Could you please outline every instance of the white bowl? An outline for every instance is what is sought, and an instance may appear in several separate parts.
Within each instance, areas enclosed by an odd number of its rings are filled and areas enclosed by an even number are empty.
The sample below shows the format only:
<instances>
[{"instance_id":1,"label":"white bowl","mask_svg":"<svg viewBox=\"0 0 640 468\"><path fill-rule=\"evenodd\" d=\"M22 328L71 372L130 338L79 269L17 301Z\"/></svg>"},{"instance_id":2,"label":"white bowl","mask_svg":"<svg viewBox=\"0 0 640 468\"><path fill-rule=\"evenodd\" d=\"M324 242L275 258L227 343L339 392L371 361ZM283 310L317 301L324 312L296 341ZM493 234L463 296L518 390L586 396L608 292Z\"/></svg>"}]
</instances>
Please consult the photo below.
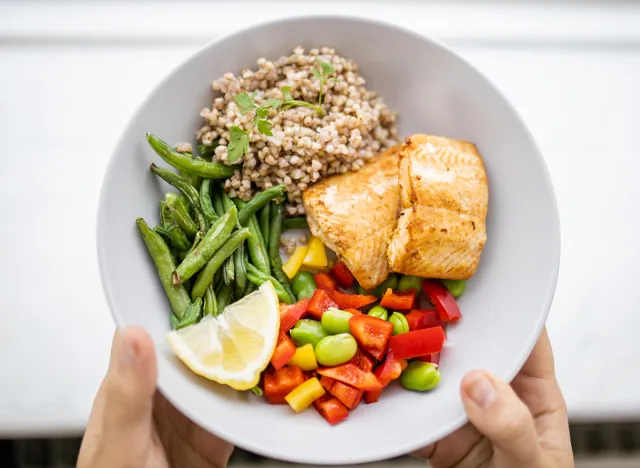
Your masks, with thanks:
<instances>
[{"instance_id":1,"label":"white bowl","mask_svg":"<svg viewBox=\"0 0 640 468\"><path fill-rule=\"evenodd\" d=\"M367 462L401 455L442 438L466 422L459 394L460 379L472 369L484 368L507 380L512 379L530 352L544 324L554 294L559 264L560 244L559 219L552 184L541 154L520 117L497 89L471 65L438 42L397 27L369 20L339 17L306 17L273 22L253 27L211 43L180 65L152 92L129 123L114 152L103 183L98 214L98 253L103 286L114 318L119 326L134 324L144 327L155 340L159 364L159 388L178 409L204 428L245 449L277 459L310 464L345 464ZM400 134L426 133L473 141L484 158L490 186L488 240L477 272L460 301L464 319L449 330L441 364L442 379L437 389L428 393L410 392L398 387L388 389L376 405L361 404L344 423L332 427L312 409L296 416L288 406L270 406L260 399L208 381L191 373L173 354L164 337L169 328L170 309L153 266L136 229L135 218L142 216L151 223L158 222L157 205L167 188L148 169L150 162L162 163L145 141L145 132L153 132L169 142L194 141L194 132L203 124L198 112L212 103L211 81L228 71L237 73L244 67L254 67L258 57L276 58L289 54L297 44L307 48L329 45L359 63L368 87L382 94L391 108L399 111Z\"/></svg>"}]
</instances>

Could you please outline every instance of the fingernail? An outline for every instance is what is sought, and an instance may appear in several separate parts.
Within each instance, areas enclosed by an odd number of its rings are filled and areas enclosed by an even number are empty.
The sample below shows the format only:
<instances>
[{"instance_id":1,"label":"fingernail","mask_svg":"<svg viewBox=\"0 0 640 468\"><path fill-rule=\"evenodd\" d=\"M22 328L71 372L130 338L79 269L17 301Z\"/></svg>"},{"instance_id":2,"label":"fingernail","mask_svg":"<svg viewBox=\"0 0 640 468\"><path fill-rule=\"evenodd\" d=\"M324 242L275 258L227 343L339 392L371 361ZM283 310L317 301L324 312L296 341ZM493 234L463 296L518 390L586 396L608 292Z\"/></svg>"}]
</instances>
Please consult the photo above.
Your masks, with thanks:
<instances>
[{"instance_id":1,"label":"fingernail","mask_svg":"<svg viewBox=\"0 0 640 468\"><path fill-rule=\"evenodd\" d=\"M118 356L119 360L121 366L126 367L133 367L137 359L137 348L135 345L135 341L125 334L121 334L121 339L120 348L118 352Z\"/></svg>"},{"instance_id":2,"label":"fingernail","mask_svg":"<svg viewBox=\"0 0 640 468\"><path fill-rule=\"evenodd\" d=\"M473 402L482 409L488 409L498 396L495 388L492 383L484 373L478 371L475 375L466 392Z\"/></svg>"}]
</instances>

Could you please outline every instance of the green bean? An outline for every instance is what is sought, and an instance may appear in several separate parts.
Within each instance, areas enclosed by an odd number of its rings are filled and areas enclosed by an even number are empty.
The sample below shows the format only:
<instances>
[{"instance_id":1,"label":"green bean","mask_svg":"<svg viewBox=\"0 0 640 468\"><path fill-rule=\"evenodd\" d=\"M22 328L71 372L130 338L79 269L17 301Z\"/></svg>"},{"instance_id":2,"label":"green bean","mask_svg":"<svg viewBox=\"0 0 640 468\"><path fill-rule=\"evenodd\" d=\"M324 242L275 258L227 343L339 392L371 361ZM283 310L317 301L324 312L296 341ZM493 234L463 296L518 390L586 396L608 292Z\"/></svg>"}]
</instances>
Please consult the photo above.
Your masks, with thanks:
<instances>
[{"instance_id":1,"label":"green bean","mask_svg":"<svg viewBox=\"0 0 640 468\"><path fill-rule=\"evenodd\" d=\"M190 184L195 188L198 189L201 187L202 178L199 176L188 171L180 170L180 175Z\"/></svg>"},{"instance_id":2,"label":"green bean","mask_svg":"<svg viewBox=\"0 0 640 468\"><path fill-rule=\"evenodd\" d=\"M451 293L456 299L463 294L466 286L466 280L448 280L444 279L446 280L441 280L444 285Z\"/></svg>"},{"instance_id":3,"label":"green bean","mask_svg":"<svg viewBox=\"0 0 640 468\"><path fill-rule=\"evenodd\" d=\"M302 319L295 323L294 327L290 332L291 338L298 347L310 344L315 347L321 340L329 335L324 329L319 321L308 319Z\"/></svg>"},{"instance_id":4,"label":"green bean","mask_svg":"<svg viewBox=\"0 0 640 468\"><path fill-rule=\"evenodd\" d=\"M282 260L279 253L280 241L282 225L282 214L283 204L273 202L270 211L270 224L269 231L268 254L273 275L283 286L289 295L294 299L298 296L293 289L289 278L282 269Z\"/></svg>"},{"instance_id":5,"label":"green bean","mask_svg":"<svg viewBox=\"0 0 640 468\"><path fill-rule=\"evenodd\" d=\"M244 296L246 296L254 292L257 288L257 286L253 283L249 281L246 286L244 293Z\"/></svg>"},{"instance_id":6,"label":"green bean","mask_svg":"<svg viewBox=\"0 0 640 468\"><path fill-rule=\"evenodd\" d=\"M247 277L250 281L258 286L262 285L265 281L270 281L273 285L280 301L289 304L293 303L295 298L292 298L275 278L262 272L257 268L250 263L245 264L247 271Z\"/></svg>"},{"instance_id":7,"label":"green bean","mask_svg":"<svg viewBox=\"0 0 640 468\"><path fill-rule=\"evenodd\" d=\"M238 210L238 214L241 210L241 208L237 206L234 202L228 195L224 189L223 187L220 194L220 196L223 208L225 212L232 208L230 207L236 206Z\"/></svg>"},{"instance_id":8,"label":"green bean","mask_svg":"<svg viewBox=\"0 0 640 468\"><path fill-rule=\"evenodd\" d=\"M347 362L353 358L357 351L357 343L354 337L347 333L343 333L323 338L315 347L314 350L318 363L324 366L336 366Z\"/></svg>"},{"instance_id":9,"label":"green bean","mask_svg":"<svg viewBox=\"0 0 640 468\"><path fill-rule=\"evenodd\" d=\"M179 197L175 194L169 193L166 196L167 205L176 223L183 231L189 239L193 239L198 230L198 225L193 220L183 205L178 201Z\"/></svg>"},{"instance_id":10,"label":"green bean","mask_svg":"<svg viewBox=\"0 0 640 468\"><path fill-rule=\"evenodd\" d=\"M178 169L185 170L202 177L214 179L227 178L233 175L234 169L232 166L227 166L219 163L196 160L187 156L181 154L165 142L161 140L153 134L147 134L147 140L156 153L166 162Z\"/></svg>"},{"instance_id":11,"label":"green bean","mask_svg":"<svg viewBox=\"0 0 640 468\"><path fill-rule=\"evenodd\" d=\"M258 210L275 198L280 197L285 193L286 189L285 185L279 185L271 188L260 193L255 196L239 210L238 219L242 226L246 226L251 216L255 214Z\"/></svg>"},{"instance_id":12,"label":"green bean","mask_svg":"<svg viewBox=\"0 0 640 468\"><path fill-rule=\"evenodd\" d=\"M216 297L215 293L213 289L213 285L210 284L205 291L204 300L203 315L208 316L206 315L217 316L219 313L218 306Z\"/></svg>"},{"instance_id":13,"label":"green bean","mask_svg":"<svg viewBox=\"0 0 640 468\"><path fill-rule=\"evenodd\" d=\"M222 216L225 212L224 207L222 203L222 197L220 192L225 190L221 185L217 185L213 187L212 200L212 204L215 211L218 216Z\"/></svg>"},{"instance_id":14,"label":"green bean","mask_svg":"<svg viewBox=\"0 0 640 468\"><path fill-rule=\"evenodd\" d=\"M321 322L322 326L326 332L333 335L351 332L349 322L353 314L336 308L330 308L322 314Z\"/></svg>"},{"instance_id":15,"label":"green bean","mask_svg":"<svg viewBox=\"0 0 640 468\"><path fill-rule=\"evenodd\" d=\"M152 163L150 166L150 170L161 178L166 182L178 189L186 198L194 210L195 216L201 232L205 233L208 228L208 224L204 216L200 203L199 194L195 187L178 174L167 169L161 168Z\"/></svg>"},{"instance_id":16,"label":"green bean","mask_svg":"<svg viewBox=\"0 0 640 468\"><path fill-rule=\"evenodd\" d=\"M198 323L201 317L202 313L203 303L202 298L197 298L194 302L190 304L186 310L182 319L178 319L173 313L170 318L171 324L173 329L179 329Z\"/></svg>"},{"instance_id":17,"label":"green bean","mask_svg":"<svg viewBox=\"0 0 640 468\"><path fill-rule=\"evenodd\" d=\"M405 388L418 391L427 391L432 389L439 383L440 377L440 373L434 364L420 361L412 361L402 373L400 377L400 382Z\"/></svg>"},{"instance_id":18,"label":"green bean","mask_svg":"<svg viewBox=\"0 0 640 468\"><path fill-rule=\"evenodd\" d=\"M164 288L174 314L179 318L183 317L186 310L190 303L189 296L183 286L176 286L172 284L171 276L175 266L171 253L161 236L151 230L142 218L138 218L136 222L146 247L155 264L162 284Z\"/></svg>"},{"instance_id":19,"label":"green bean","mask_svg":"<svg viewBox=\"0 0 640 468\"><path fill-rule=\"evenodd\" d=\"M286 230L291 229L300 229L309 228L308 223L305 216L300 216L296 217L286 218L282 219L282 229Z\"/></svg>"},{"instance_id":20,"label":"green bean","mask_svg":"<svg viewBox=\"0 0 640 468\"><path fill-rule=\"evenodd\" d=\"M169 248L173 247L171 243L171 237L169 231L163 227L159 225L154 227L153 230L163 238L163 239Z\"/></svg>"},{"instance_id":21,"label":"green bean","mask_svg":"<svg viewBox=\"0 0 640 468\"><path fill-rule=\"evenodd\" d=\"M298 300L305 298L311 299L314 293L317 288L315 282L313 274L308 272L298 271L294 277L292 281L292 288L293 292Z\"/></svg>"},{"instance_id":22,"label":"green bean","mask_svg":"<svg viewBox=\"0 0 640 468\"><path fill-rule=\"evenodd\" d=\"M175 221L174 220L168 206L166 200L159 201L159 206L161 226L166 229L173 225Z\"/></svg>"},{"instance_id":23,"label":"green bean","mask_svg":"<svg viewBox=\"0 0 640 468\"><path fill-rule=\"evenodd\" d=\"M218 301L219 313L223 312L227 305L229 305L232 301L232 290L231 286L223 284L220 288L217 295Z\"/></svg>"},{"instance_id":24,"label":"green bean","mask_svg":"<svg viewBox=\"0 0 640 468\"><path fill-rule=\"evenodd\" d=\"M201 184L199 193L200 197L200 204L205 217L210 224L214 221L219 217L215 211L212 204L211 193L210 189L211 185L211 179L204 179Z\"/></svg>"},{"instance_id":25,"label":"green bean","mask_svg":"<svg viewBox=\"0 0 640 468\"><path fill-rule=\"evenodd\" d=\"M211 258L200 272L194 285L191 293L192 297L202 297L206 289L212 282L216 272L227 258L231 255L242 242L250 236L249 230L244 228L233 233L219 249L215 252Z\"/></svg>"},{"instance_id":26,"label":"green bean","mask_svg":"<svg viewBox=\"0 0 640 468\"><path fill-rule=\"evenodd\" d=\"M233 256L235 267L235 296L239 298L243 297L244 292L246 287L246 276L245 257L244 252L245 250L243 242L234 253Z\"/></svg>"},{"instance_id":27,"label":"green bean","mask_svg":"<svg viewBox=\"0 0 640 468\"><path fill-rule=\"evenodd\" d=\"M377 305L370 310L369 311L367 315L378 318L382 320L387 321L388 317L388 313L387 309L381 306Z\"/></svg>"},{"instance_id":28,"label":"green bean","mask_svg":"<svg viewBox=\"0 0 640 468\"><path fill-rule=\"evenodd\" d=\"M215 154L215 150L219 145L219 138L212 141L211 145L200 144L197 146L198 152L202 158L206 160L211 161Z\"/></svg>"},{"instance_id":29,"label":"green bean","mask_svg":"<svg viewBox=\"0 0 640 468\"><path fill-rule=\"evenodd\" d=\"M262 272L266 274L270 274L270 267L266 253L263 249L260 240L261 237L255 216L253 216L248 224L248 228L251 234L247 241L249 253L252 263Z\"/></svg>"},{"instance_id":30,"label":"green bean","mask_svg":"<svg viewBox=\"0 0 640 468\"><path fill-rule=\"evenodd\" d=\"M176 226L170 225L168 229L161 226L157 226L153 229L164 238L170 247L180 252L189 250L190 246L190 243L184 233L180 228Z\"/></svg>"},{"instance_id":31,"label":"green bean","mask_svg":"<svg viewBox=\"0 0 640 468\"><path fill-rule=\"evenodd\" d=\"M235 279L235 267L233 255L225 260L224 265L222 270L223 272L223 277L224 283L228 285L232 283Z\"/></svg>"},{"instance_id":32,"label":"green bean","mask_svg":"<svg viewBox=\"0 0 640 468\"><path fill-rule=\"evenodd\" d=\"M415 276L408 276L402 275L398 281L397 290L402 291L413 289L419 291L421 286L422 278Z\"/></svg>"},{"instance_id":33,"label":"green bean","mask_svg":"<svg viewBox=\"0 0 640 468\"><path fill-rule=\"evenodd\" d=\"M194 275L209 261L216 251L228 239L236 224L237 220L237 212L234 206L233 209L228 212L217 220L197 247L193 249L176 269L173 276L174 284L178 284Z\"/></svg>"},{"instance_id":34,"label":"green bean","mask_svg":"<svg viewBox=\"0 0 640 468\"><path fill-rule=\"evenodd\" d=\"M393 329L392 334L396 335L409 332L409 325L407 320L405 316L398 312L393 312L391 316L387 319L389 323L393 324Z\"/></svg>"},{"instance_id":35,"label":"green bean","mask_svg":"<svg viewBox=\"0 0 640 468\"><path fill-rule=\"evenodd\" d=\"M269 246L270 238L269 234L270 228L270 213L271 203L267 203L258 213L258 218L260 230L262 235L265 240L265 245L268 253L269 251Z\"/></svg>"}]
</instances>

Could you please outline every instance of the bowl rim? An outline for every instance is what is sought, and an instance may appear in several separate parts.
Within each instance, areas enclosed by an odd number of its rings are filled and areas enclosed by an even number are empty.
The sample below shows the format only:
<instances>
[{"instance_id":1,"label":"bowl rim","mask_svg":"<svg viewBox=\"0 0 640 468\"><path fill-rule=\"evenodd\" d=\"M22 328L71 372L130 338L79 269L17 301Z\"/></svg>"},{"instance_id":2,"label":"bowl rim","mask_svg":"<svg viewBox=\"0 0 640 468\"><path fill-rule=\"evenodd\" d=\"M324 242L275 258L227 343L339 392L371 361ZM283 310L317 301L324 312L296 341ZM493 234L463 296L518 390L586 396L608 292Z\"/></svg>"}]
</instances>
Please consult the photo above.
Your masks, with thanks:
<instances>
[{"instance_id":1,"label":"bowl rim","mask_svg":"<svg viewBox=\"0 0 640 468\"><path fill-rule=\"evenodd\" d=\"M506 374L497 376L510 383L528 358L542 331L549 313L556 290L560 266L561 242L560 218L555 190L547 164L531 132L514 106L493 82L465 58L433 37L415 31L403 26L383 20L367 18L363 15L347 14L303 14L288 16L255 24L221 36L200 47L177 65L151 89L127 121L115 145L104 173L99 196L97 219L97 249L100 278L111 315L118 328L124 321L116 308L105 260L106 256L103 237L107 234L100 230L104 223L107 184L114 175L113 168L120 148L124 143L126 132L142 111L165 83L199 56L219 44L265 26L282 25L303 21L338 21L360 23L409 35L454 56L484 80L503 101L523 129L531 144L534 155L542 169L543 179L552 201L553 233L552 243L554 247L552 281L544 299L544 310L528 337L522 351ZM324 461L294 453L282 453L257 441L242 438L226 431L224 422L206 420L166 393L159 376L157 388L178 410L198 425L234 445L269 458L295 463L325 465L359 464L373 462L409 454L441 439L463 426L469 420L465 414L443 426L436 432L424 437L417 437L403 445L381 448L372 452L353 452L344 456L339 460Z\"/></svg>"}]
</instances>

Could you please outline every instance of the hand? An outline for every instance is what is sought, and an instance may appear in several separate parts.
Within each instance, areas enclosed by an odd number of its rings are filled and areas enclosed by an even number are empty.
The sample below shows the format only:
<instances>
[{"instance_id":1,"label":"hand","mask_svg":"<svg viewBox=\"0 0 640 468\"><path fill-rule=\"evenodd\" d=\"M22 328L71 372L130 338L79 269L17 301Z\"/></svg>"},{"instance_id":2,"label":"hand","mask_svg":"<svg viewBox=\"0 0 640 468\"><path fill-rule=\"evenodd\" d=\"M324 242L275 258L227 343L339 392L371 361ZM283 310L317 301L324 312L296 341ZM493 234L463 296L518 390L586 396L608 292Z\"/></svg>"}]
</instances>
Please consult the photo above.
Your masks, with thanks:
<instances>
[{"instance_id":1,"label":"hand","mask_svg":"<svg viewBox=\"0 0 640 468\"><path fill-rule=\"evenodd\" d=\"M177 468L198 467L211 468L225 467L233 450L232 446L200 428L180 413L156 390L157 366L153 343L147 333L135 326L116 331L113 341L109 369L96 397L80 451L77 468Z\"/></svg>"},{"instance_id":2,"label":"hand","mask_svg":"<svg viewBox=\"0 0 640 468\"><path fill-rule=\"evenodd\" d=\"M566 406L555 376L552 350L547 333L545 329L531 355L510 386L486 371L474 371L466 375L461 384L461 395L470 423L433 445L421 450L413 455L430 460L432 468L572 468L574 464L570 439Z\"/></svg>"}]
</instances>

